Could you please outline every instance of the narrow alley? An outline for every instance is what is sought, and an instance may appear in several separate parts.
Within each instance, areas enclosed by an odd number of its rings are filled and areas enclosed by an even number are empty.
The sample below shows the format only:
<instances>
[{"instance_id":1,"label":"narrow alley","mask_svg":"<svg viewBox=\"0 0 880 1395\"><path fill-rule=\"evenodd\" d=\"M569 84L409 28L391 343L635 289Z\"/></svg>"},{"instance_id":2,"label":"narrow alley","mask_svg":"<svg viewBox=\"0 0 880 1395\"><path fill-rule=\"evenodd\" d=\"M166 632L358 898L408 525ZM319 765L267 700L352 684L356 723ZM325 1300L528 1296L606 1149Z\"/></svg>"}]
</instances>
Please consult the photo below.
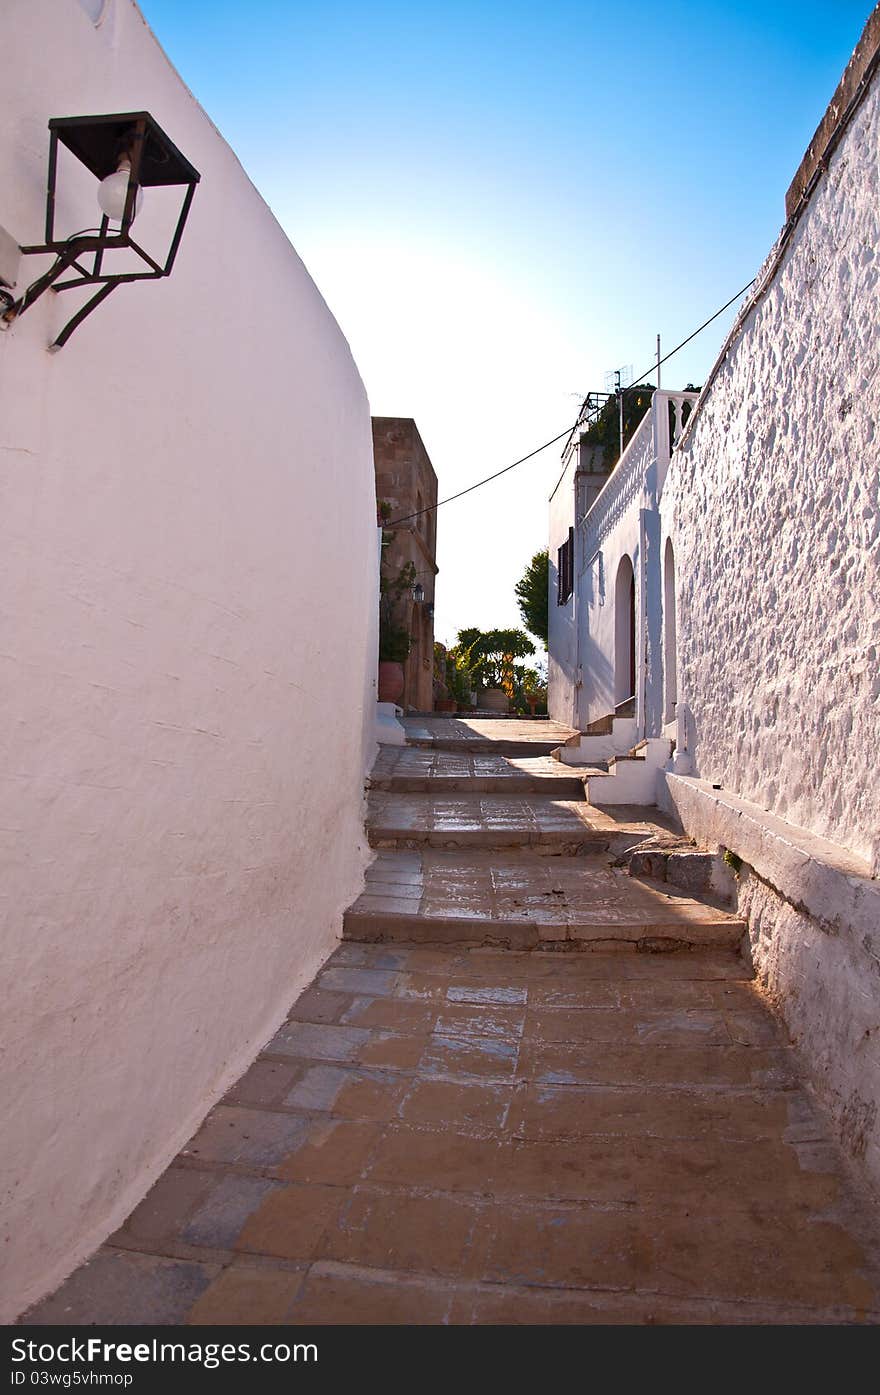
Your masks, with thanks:
<instances>
[{"instance_id":1,"label":"narrow alley","mask_svg":"<svg viewBox=\"0 0 880 1395\"><path fill-rule=\"evenodd\" d=\"M803 1085L784 1030L752 980L741 921L705 896L628 874L622 855L645 839L670 835L652 810L601 811L584 802L583 774L549 756L569 732L550 723L409 718L407 746L382 749L371 779L369 833L376 852L365 891L345 917L344 941L290 1011L289 1019L117 1233L56 1292L25 1315L28 1323L829 1323L880 1320L880 1262L870 1220Z\"/></svg>"}]
</instances>

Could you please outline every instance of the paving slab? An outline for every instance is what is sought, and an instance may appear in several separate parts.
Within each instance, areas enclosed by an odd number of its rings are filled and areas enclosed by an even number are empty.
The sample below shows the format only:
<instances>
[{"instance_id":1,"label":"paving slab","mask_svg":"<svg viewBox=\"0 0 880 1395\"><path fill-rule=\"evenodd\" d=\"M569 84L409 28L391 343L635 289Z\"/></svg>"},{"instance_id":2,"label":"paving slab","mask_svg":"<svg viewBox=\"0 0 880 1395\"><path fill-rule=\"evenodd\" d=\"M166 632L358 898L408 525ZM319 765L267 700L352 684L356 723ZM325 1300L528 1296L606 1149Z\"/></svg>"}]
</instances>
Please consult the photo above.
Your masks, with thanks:
<instances>
[{"instance_id":1,"label":"paving slab","mask_svg":"<svg viewBox=\"0 0 880 1395\"><path fill-rule=\"evenodd\" d=\"M262 1051L108 1243L23 1319L28 1323L381 1324L877 1324L880 1320L880 1248L876 1212L841 1157L803 1082L795 1050L739 951L745 926L718 903L616 867L618 854L667 828L657 810L592 808L546 751L571 733L546 721L407 718L411 745L381 754L370 791L370 838L387 843L368 870L364 892L345 916L345 938Z\"/></svg>"},{"instance_id":2,"label":"paving slab","mask_svg":"<svg viewBox=\"0 0 880 1395\"><path fill-rule=\"evenodd\" d=\"M745 930L744 922L707 898L695 897L664 883L629 877L602 855L547 857L539 848L452 851L435 850L381 852L366 873L365 891L344 915L344 938L368 942L499 944L520 948L592 949L612 945L645 949L739 945Z\"/></svg>"},{"instance_id":3,"label":"paving slab","mask_svg":"<svg viewBox=\"0 0 880 1395\"><path fill-rule=\"evenodd\" d=\"M558 744L576 734L573 728L546 718L531 719L505 716L491 717L454 717L417 715L401 719L405 729L427 730L434 740L440 742L458 740L501 742L512 740L527 743L546 743L551 740Z\"/></svg>"},{"instance_id":4,"label":"paving slab","mask_svg":"<svg viewBox=\"0 0 880 1395\"><path fill-rule=\"evenodd\" d=\"M647 827L639 830L613 825L602 813L583 801L531 793L517 794L485 793L401 793L372 790L369 797L367 827L371 847L409 849L424 846L446 848L486 848L539 847L574 856L589 850L610 850L620 852L651 836Z\"/></svg>"},{"instance_id":5,"label":"paving slab","mask_svg":"<svg viewBox=\"0 0 880 1395\"><path fill-rule=\"evenodd\" d=\"M24 1320L35 1323L293 1323L876 1324L880 1319L880 1252L874 1212L847 1172L801 1080L796 1054L743 959L728 949L691 955L567 954L351 943L341 945L290 1012L289 1020L109 1242ZM342 1018L368 1001L383 1005L382 1027L356 1028L311 1019L327 999Z\"/></svg>"},{"instance_id":6,"label":"paving slab","mask_svg":"<svg viewBox=\"0 0 880 1395\"><path fill-rule=\"evenodd\" d=\"M417 716L402 718L409 745L427 748L440 747L449 752L480 752L511 756L546 755L575 734L574 729L545 719L530 720L505 717L491 718L447 718Z\"/></svg>"},{"instance_id":7,"label":"paving slab","mask_svg":"<svg viewBox=\"0 0 880 1395\"><path fill-rule=\"evenodd\" d=\"M370 789L398 793L454 793L541 794L552 798L584 800L584 778L590 774L605 772L606 766L600 763L594 768L575 771L546 755L500 755L495 752L450 751L442 748L391 747L382 746L370 774Z\"/></svg>"}]
</instances>

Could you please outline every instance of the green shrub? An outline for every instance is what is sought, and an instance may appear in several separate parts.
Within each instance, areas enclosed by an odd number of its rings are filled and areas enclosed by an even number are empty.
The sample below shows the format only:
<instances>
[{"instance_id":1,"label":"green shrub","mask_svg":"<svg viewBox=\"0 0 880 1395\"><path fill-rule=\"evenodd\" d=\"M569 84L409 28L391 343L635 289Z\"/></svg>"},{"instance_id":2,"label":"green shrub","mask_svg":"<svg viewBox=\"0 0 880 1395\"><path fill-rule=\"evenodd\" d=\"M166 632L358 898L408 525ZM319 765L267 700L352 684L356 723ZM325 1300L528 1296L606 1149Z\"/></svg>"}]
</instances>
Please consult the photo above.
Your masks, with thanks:
<instances>
[{"instance_id":1,"label":"green shrub","mask_svg":"<svg viewBox=\"0 0 880 1395\"><path fill-rule=\"evenodd\" d=\"M380 623L379 648L379 660L404 663L409 655L412 641L410 632L404 627Z\"/></svg>"}]
</instances>

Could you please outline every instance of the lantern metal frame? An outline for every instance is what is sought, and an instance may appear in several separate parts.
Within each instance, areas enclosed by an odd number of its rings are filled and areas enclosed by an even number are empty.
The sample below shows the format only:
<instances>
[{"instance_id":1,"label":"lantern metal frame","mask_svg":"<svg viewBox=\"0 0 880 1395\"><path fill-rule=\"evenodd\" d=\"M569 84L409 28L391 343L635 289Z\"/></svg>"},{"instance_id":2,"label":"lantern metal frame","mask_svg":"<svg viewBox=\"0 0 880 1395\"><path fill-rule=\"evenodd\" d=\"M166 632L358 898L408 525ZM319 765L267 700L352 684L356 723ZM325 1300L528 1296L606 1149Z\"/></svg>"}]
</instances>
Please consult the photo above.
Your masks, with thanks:
<instances>
[{"instance_id":1,"label":"lantern metal frame","mask_svg":"<svg viewBox=\"0 0 880 1395\"><path fill-rule=\"evenodd\" d=\"M200 175L147 111L74 117L52 118L48 124L50 135L44 244L21 246L23 255L55 253L56 261L50 269L31 284L19 299L8 306L0 317L8 327L49 288L57 292L96 284L99 288L94 296L69 320L50 347L59 350L87 316L121 284L170 276ZM123 215L118 228L110 229L110 219L103 214L100 227L59 240L55 234L55 205L59 143L69 150L99 181L118 171L120 158L130 162L129 179ZM186 192L164 264L156 261L131 235L139 189L158 186L183 186ZM106 252L127 248L136 254L147 269L110 274L104 270L103 261ZM80 265L80 259L93 253L91 267ZM59 279L67 272L76 273L68 280Z\"/></svg>"}]
</instances>

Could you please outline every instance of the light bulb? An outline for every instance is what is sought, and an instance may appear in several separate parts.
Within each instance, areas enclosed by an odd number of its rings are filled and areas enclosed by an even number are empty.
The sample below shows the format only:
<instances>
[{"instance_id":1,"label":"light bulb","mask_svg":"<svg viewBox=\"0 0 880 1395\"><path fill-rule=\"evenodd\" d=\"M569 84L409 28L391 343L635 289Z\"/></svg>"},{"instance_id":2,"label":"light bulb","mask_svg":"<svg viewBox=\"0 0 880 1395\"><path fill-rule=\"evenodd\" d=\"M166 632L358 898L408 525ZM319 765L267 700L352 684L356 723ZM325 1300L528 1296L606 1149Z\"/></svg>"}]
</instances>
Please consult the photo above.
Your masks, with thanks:
<instances>
[{"instance_id":1,"label":"light bulb","mask_svg":"<svg viewBox=\"0 0 880 1395\"><path fill-rule=\"evenodd\" d=\"M130 174L130 161L123 157L116 172L105 177L99 185L97 195L99 205L102 211L109 219L121 222L124 214ZM143 191L138 185L135 196L133 218L139 212L143 201Z\"/></svg>"}]
</instances>

